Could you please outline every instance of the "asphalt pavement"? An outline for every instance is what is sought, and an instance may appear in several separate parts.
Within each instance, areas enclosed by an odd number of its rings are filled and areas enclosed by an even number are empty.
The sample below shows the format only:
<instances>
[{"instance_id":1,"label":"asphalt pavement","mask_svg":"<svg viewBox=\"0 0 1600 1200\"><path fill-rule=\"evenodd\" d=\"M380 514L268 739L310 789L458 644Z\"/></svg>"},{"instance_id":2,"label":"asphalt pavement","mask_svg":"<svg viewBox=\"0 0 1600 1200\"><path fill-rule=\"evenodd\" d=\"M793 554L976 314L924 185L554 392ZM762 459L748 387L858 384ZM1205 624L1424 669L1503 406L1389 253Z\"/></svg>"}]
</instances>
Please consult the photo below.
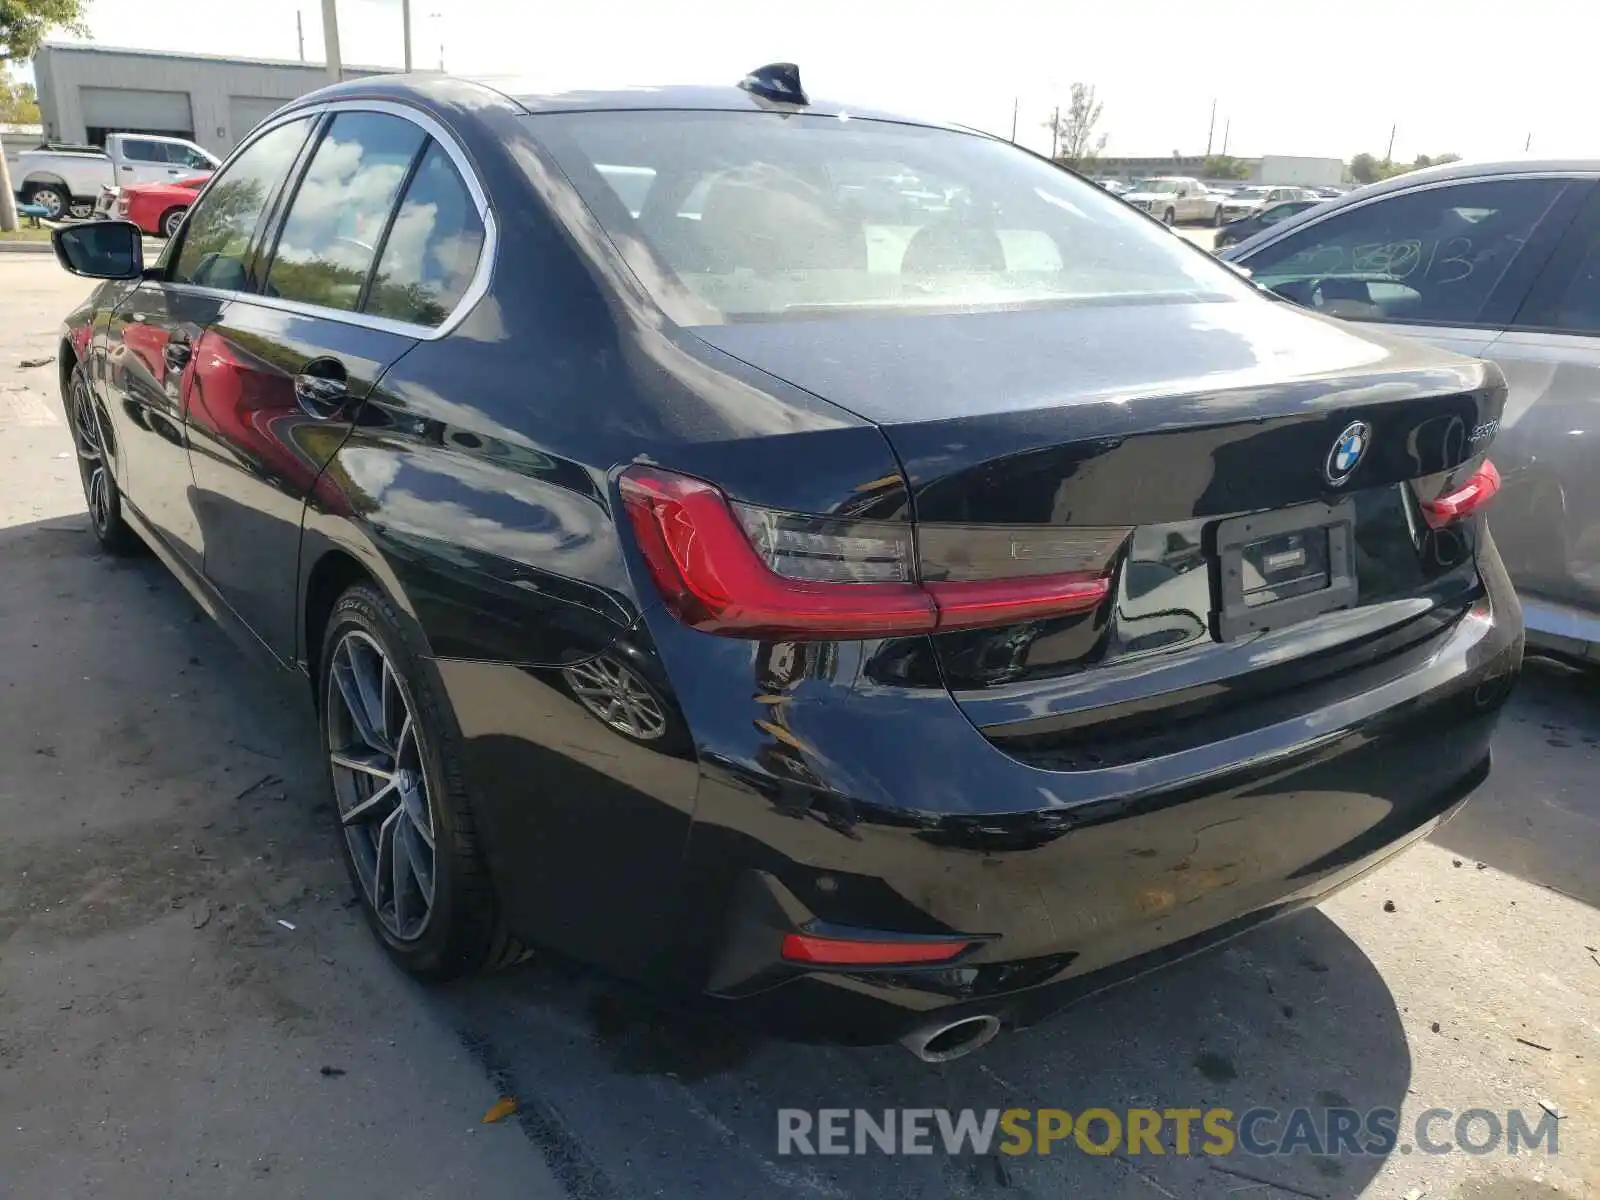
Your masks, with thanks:
<instances>
[{"instance_id":1,"label":"asphalt pavement","mask_svg":"<svg viewBox=\"0 0 1600 1200\"><path fill-rule=\"evenodd\" d=\"M1600 795L1600 677L1534 663L1505 715L1491 781L1443 831L1325 905L1086 1003L959 1062L930 1068L895 1046L867 1050L776 1044L689 1012L664 1010L623 985L549 957L492 977L429 990L395 972L364 929L339 862L305 697L250 668L154 560L112 561L95 552L51 367L59 316L89 289L43 256L0 257L0 1196L28 1197L528 1197L537 1200L1039 1197L1358 1197L1575 1200L1600 1192ZM1403 1130L1426 1108L1542 1111L1541 1102L1561 1113L1558 1156L1396 1153L1386 1158L1301 1153L1272 1159L1059 1151L1048 1157L791 1157L777 1154L777 1109L864 1108L1395 1107ZM502 1095L519 1110L496 1124L481 1120Z\"/></svg>"}]
</instances>

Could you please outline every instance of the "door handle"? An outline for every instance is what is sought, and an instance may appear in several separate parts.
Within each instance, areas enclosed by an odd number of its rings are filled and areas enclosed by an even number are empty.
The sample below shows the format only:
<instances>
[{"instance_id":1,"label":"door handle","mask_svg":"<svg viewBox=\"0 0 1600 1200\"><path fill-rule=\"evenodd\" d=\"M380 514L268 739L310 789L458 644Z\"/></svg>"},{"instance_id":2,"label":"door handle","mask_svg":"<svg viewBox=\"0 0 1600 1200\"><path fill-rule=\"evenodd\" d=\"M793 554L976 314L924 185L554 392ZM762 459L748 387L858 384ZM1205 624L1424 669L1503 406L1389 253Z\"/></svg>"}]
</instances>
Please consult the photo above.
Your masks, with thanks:
<instances>
[{"instance_id":1,"label":"door handle","mask_svg":"<svg viewBox=\"0 0 1600 1200\"><path fill-rule=\"evenodd\" d=\"M325 420L336 419L344 415L351 402L347 373L342 363L332 359L320 359L307 364L301 373L294 377L294 390L297 402L303 411L312 417Z\"/></svg>"},{"instance_id":2,"label":"door handle","mask_svg":"<svg viewBox=\"0 0 1600 1200\"><path fill-rule=\"evenodd\" d=\"M122 165L121 170L125 172L132 173L134 169L131 165Z\"/></svg>"},{"instance_id":3,"label":"door handle","mask_svg":"<svg viewBox=\"0 0 1600 1200\"><path fill-rule=\"evenodd\" d=\"M163 350L163 357L168 370L180 373L189 363L192 353L192 347L189 341L185 340L172 339L167 342Z\"/></svg>"}]
</instances>

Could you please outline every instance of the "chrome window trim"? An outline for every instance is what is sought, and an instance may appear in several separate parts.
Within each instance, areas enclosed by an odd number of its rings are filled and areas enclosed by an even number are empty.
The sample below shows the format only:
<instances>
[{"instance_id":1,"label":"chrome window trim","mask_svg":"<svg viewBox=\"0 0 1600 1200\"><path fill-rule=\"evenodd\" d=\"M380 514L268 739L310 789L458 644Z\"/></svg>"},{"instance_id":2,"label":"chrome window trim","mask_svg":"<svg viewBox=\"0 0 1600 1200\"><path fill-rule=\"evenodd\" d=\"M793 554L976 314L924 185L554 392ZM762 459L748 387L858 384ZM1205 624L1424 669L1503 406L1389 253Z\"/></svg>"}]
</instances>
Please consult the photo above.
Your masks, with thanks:
<instances>
[{"instance_id":1,"label":"chrome window trim","mask_svg":"<svg viewBox=\"0 0 1600 1200\"><path fill-rule=\"evenodd\" d=\"M214 181L245 151L269 131L291 121L346 111L378 112L404 119L419 127L446 152L470 194L484 228L484 240L473 277L456 305L438 326L429 326L378 316L335 309L243 291L218 289L185 283L166 282L162 285L183 293L248 303L261 307L430 341L440 339L451 333L486 294L491 280L498 243L497 223L486 194L466 154L452 134L429 115L407 105L387 100L344 100L312 104L281 112L256 127L220 166L190 208L194 209L204 202ZM165 251L160 264L167 266Z\"/></svg>"}]
</instances>

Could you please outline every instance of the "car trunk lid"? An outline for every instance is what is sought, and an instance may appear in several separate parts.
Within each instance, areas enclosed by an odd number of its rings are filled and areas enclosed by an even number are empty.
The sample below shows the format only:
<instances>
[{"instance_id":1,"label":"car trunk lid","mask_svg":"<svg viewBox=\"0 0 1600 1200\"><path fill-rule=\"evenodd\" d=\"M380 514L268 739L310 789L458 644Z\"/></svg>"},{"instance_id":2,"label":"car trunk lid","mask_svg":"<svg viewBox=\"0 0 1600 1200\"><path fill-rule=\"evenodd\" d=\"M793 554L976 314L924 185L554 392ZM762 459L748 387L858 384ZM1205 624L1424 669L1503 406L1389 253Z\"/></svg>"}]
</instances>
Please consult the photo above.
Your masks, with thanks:
<instances>
[{"instance_id":1,"label":"car trunk lid","mask_svg":"<svg viewBox=\"0 0 1600 1200\"><path fill-rule=\"evenodd\" d=\"M1430 530L1417 504L1470 476L1490 442L1505 394L1494 367L1342 326L1279 304L1225 302L1084 305L1002 313L797 319L699 328L694 332L721 349L880 425L903 466L926 559L930 531L978 527L1061 531L1064 538L1120 531L1110 598L1096 610L999 627L941 633L925 640L933 669L918 670L914 650L898 657L907 677L939 678L978 725L998 738L1043 738L1111 720L1160 720L1258 670L1264 652L1276 663L1315 659L1334 674L1415 642L1442 613L1458 615L1479 591L1472 529ZM1346 472L1337 446L1359 443ZM1283 687L1309 677L1299 668L1280 674Z\"/></svg>"}]
</instances>

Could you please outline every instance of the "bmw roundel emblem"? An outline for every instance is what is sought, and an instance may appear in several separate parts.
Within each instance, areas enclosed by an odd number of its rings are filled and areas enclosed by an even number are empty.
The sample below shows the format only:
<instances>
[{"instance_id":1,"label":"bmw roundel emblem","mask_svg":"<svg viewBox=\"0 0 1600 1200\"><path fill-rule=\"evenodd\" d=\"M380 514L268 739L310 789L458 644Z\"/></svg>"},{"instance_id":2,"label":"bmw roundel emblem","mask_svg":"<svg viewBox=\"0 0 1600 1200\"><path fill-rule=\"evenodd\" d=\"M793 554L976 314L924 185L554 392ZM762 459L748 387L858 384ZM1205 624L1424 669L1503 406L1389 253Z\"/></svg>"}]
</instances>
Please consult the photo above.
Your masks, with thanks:
<instances>
[{"instance_id":1,"label":"bmw roundel emblem","mask_svg":"<svg viewBox=\"0 0 1600 1200\"><path fill-rule=\"evenodd\" d=\"M1346 483L1364 456L1371 439L1371 428L1366 422L1357 420L1351 423L1341 432L1328 454L1325 465L1325 475L1328 482L1336 487Z\"/></svg>"}]
</instances>

